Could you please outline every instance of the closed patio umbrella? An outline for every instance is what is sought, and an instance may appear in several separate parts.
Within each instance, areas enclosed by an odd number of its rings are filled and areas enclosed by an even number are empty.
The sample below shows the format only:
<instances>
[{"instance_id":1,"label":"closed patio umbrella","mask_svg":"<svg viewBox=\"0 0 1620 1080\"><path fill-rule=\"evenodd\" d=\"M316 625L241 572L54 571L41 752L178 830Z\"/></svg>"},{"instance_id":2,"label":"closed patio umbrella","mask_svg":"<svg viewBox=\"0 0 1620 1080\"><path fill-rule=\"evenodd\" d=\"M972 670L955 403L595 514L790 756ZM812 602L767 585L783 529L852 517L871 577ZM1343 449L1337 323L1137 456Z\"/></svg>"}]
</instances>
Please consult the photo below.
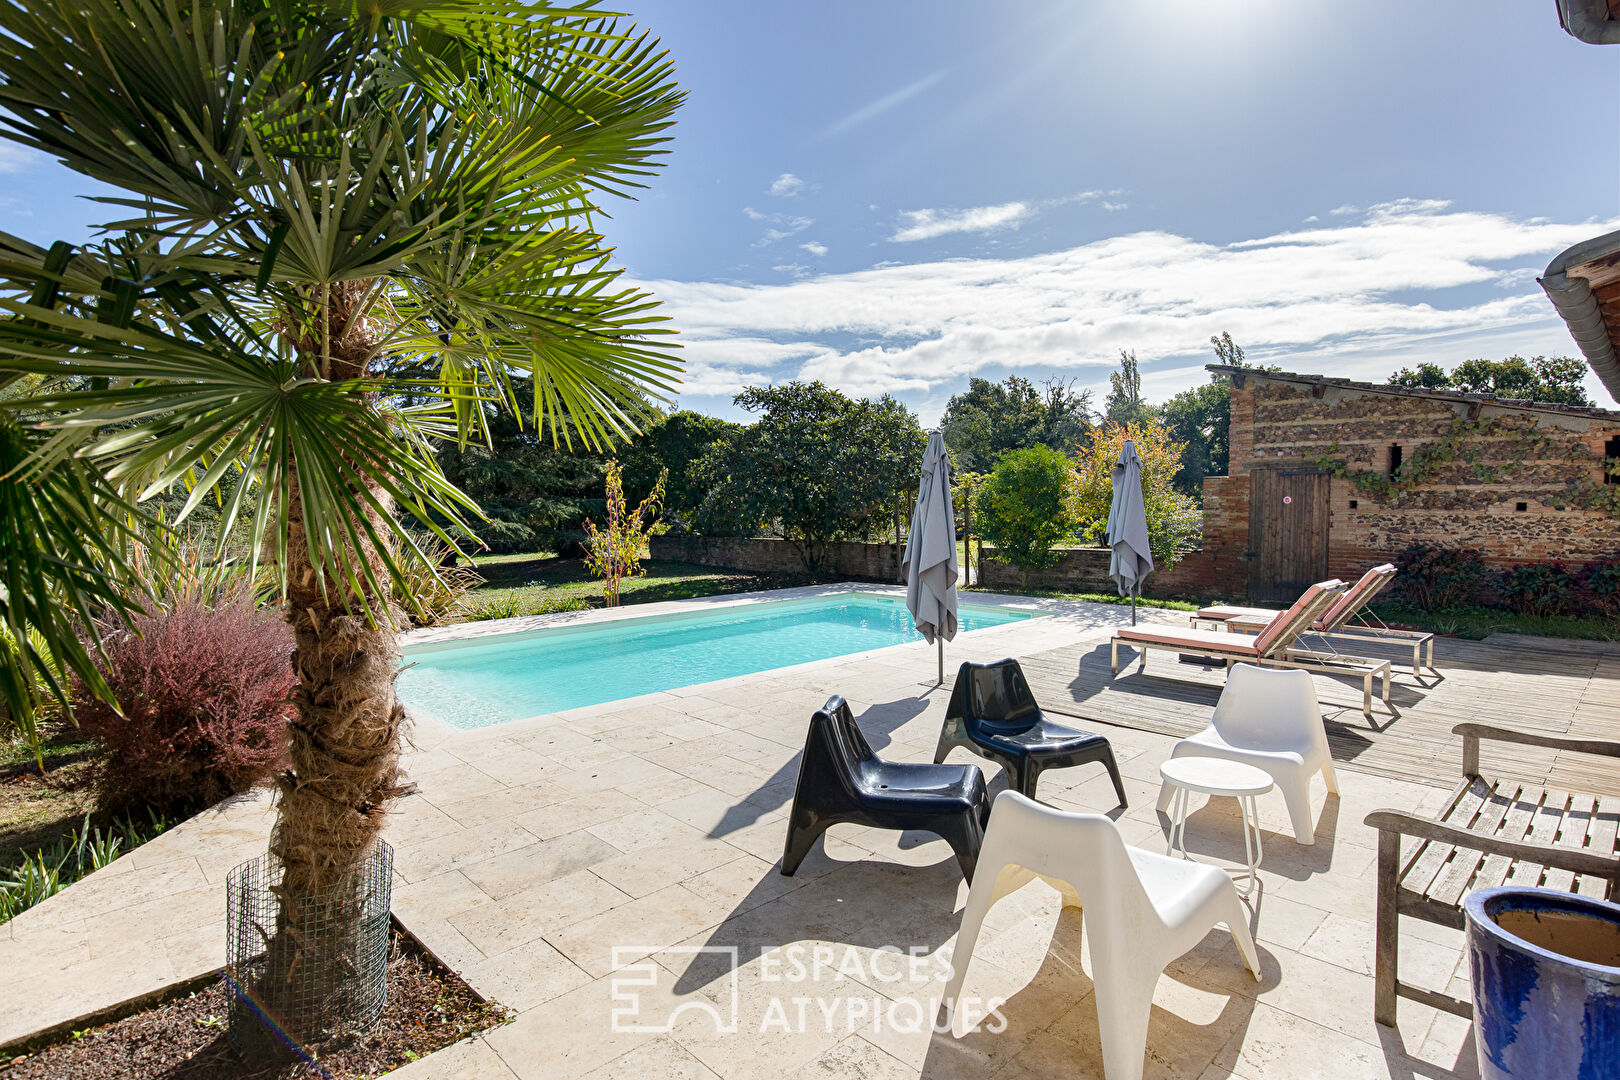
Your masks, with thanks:
<instances>
[{"instance_id":1,"label":"closed patio umbrella","mask_svg":"<svg viewBox=\"0 0 1620 1080\"><path fill-rule=\"evenodd\" d=\"M1132 600L1132 625L1136 623L1136 599L1140 596L1143 580L1154 568L1149 542L1141 480L1141 463L1132 439L1126 439L1123 444L1119 458L1112 470L1113 494L1111 508L1106 527L1107 542L1112 550L1109 572L1121 595L1129 595Z\"/></svg>"},{"instance_id":2,"label":"closed patio umbrella","mask_svg":"<svg viewBox=\"0 0 1620 1080\"><path fill-rule=\"evenodd\" d=\"M923 459L919 491L901 570L907 584L907 606L913 617L915 628L939 648L939 680L943 684L943 644L957 634L957 583L959 576L950 466L943 436L937 431L930 436Z\"/></svg>"}]
</instances>

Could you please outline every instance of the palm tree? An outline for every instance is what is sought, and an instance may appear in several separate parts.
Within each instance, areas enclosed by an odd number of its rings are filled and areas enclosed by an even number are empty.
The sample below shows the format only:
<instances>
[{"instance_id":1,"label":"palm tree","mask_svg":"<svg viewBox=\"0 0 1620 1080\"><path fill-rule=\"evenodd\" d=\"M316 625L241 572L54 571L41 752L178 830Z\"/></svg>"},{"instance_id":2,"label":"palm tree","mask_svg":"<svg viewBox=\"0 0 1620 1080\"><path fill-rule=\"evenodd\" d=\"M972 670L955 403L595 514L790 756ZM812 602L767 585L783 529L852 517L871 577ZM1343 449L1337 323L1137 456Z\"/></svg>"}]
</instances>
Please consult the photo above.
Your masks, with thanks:
<instances>
[{"instance_id":1,"label":"palm tree","mask_svg":"<svg viewBox=\"0 0 1620 1080\"><path fill-rule=\"evenodd\" d=\"M600 193L625 194L651 172L681 97L658 42L597 11L595 0L555 8L509 0L0 0L0 121L4 135L120 192L100 199L116 217L93 244L40 247L0 233L0 385L42 375L44 386L4 405L47 413L51 435L29 451L38 471L96 462L114 498L135 501L185 484L191 491L180 518L209 496L221 498L221 537L238 521L251 521L254 553L274 562L295 641L296 709L271 852L282 866L281 925L296 925L301 904L349 876L374 844L388 801L402 791L398 762L402 713L392 686L401 662L389 589L407 562L424 558L406 520L447 539L476 507L442 476L431 450L434 438L480 439L489 408L515 405L513 378L532 380L536 423L544 436L598 446L631 436L653 400L667 399L678 372L650 295L622 285L597 224ZM96 531L88 513L66 519L84 544Z\"/></svg>"}]
</instances>

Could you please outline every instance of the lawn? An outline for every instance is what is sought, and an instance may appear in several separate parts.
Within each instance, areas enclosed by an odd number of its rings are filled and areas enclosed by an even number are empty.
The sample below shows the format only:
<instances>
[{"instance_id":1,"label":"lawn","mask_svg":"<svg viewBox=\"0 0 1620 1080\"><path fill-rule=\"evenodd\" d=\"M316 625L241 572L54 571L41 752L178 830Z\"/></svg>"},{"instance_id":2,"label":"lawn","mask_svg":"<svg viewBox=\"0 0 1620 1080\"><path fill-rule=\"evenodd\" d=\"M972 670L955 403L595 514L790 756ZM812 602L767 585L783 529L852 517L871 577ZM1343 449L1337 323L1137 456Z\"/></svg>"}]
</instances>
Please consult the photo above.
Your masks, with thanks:
<instances>
[{"instance_id":1,"label":"lawn","mask_svg":"<svg viewBox=\"0 0 1620 1080\"><path fill-rule=\"evenodd\" d=\"M64 723L42 729L46 771L42 776L32 752L18 740L0 738L0 871L17 863L24 852L31 854L73 834L92 804L92 793L84 783L95 747Z\"/></svg>"},{"instance_id":2,"label":"lawn","mask_svg":"<svg viewBox=\"0 0 1620 1080\"><path fill-rule=\"evenodd\" d=\"M487 580L466 597L467 608L486 617L530 614L584 607L604 607L602 581L589 573L581 559L558 558L548 552L484 557L476 559L477 570ZM625 604L647 603L789 587L811 583L814 579L806 574L762 574L669 561L645 560L642 575L623 581L620 600Z\"/></svg>"}]
</instances>

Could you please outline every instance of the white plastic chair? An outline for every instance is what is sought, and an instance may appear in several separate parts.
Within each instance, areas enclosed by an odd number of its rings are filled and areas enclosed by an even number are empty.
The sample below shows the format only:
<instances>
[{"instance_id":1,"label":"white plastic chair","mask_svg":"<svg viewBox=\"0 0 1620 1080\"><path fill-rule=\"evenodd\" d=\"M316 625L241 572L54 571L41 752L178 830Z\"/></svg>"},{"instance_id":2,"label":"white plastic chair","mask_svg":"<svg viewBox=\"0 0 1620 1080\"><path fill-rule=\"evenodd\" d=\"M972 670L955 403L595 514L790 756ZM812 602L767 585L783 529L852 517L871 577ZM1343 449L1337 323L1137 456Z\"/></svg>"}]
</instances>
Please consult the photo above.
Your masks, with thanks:
<instances>
[{"instance_id":1,"label":"white plastic chair","mask_svg":"<svg viewBox=\"0 0 1620 1080\"><path fill-rule=\"evenodd\" d=\"M1141 1080L1153 992L1164 966L1196 945L1215 924L1226 923L1249 970L1259 979L1259 964L1245 909L1230 878L1221 869L1126 846L1113 821L1103 815L1062 812L1008 790L996 797L953 954L954 971L943 998L954 1017L983 920L994 902L1039 876L1062 892L1064 906L1083 909L1082 930L1089 942L1106 1080Z\"/></svg>"},{"instance_id":2,"label":"white plastic chair","mask_svg":"<svg viewBox=\"0 0 1620 1080\"><path fill-rule=\"evenodd\" d=\"M1314 845L1314 816L1311 808L1310 785L1312 775L1320 768L1330 794L1338 791L1321 712L1310 673L1301 670L1269 669L1241 663L1232 667L1208 728L1175 744L1171 757L1194 756L1218 757L1254 765L1271 775L1286 802L1297 843ZM1162 785L1157 808L1166 812L1175 791L1169 783Z\"/></svg>"}]
</instances>

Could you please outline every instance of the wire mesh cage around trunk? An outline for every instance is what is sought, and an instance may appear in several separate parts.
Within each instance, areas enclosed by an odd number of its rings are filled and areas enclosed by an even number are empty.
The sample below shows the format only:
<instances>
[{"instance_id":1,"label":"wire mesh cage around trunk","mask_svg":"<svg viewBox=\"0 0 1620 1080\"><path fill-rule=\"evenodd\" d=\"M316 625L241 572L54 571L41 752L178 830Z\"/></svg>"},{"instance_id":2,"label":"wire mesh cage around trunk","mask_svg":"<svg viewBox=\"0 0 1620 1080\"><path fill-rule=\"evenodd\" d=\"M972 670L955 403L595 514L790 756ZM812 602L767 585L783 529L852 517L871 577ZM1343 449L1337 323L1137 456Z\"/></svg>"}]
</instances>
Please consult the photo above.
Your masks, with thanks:
<instances>
[{"instance_id":1,"label":"wire mesh cage around trunk","mask_svg":"<svg viewBox=\"0 0 1620 1080\"><path fill-rule=\"evenodd\" d=\"M225 975L233 990L229 1014L229 1036L238 1050L252 1058L302 1053L331 1039L364 1031L377 1019L385 1003L394 850L380 840L350 875L308 896L297 896L285 886L282 864L268 854L237 866L227 874L227 963Z\"/></svg>"}]
</instances>

